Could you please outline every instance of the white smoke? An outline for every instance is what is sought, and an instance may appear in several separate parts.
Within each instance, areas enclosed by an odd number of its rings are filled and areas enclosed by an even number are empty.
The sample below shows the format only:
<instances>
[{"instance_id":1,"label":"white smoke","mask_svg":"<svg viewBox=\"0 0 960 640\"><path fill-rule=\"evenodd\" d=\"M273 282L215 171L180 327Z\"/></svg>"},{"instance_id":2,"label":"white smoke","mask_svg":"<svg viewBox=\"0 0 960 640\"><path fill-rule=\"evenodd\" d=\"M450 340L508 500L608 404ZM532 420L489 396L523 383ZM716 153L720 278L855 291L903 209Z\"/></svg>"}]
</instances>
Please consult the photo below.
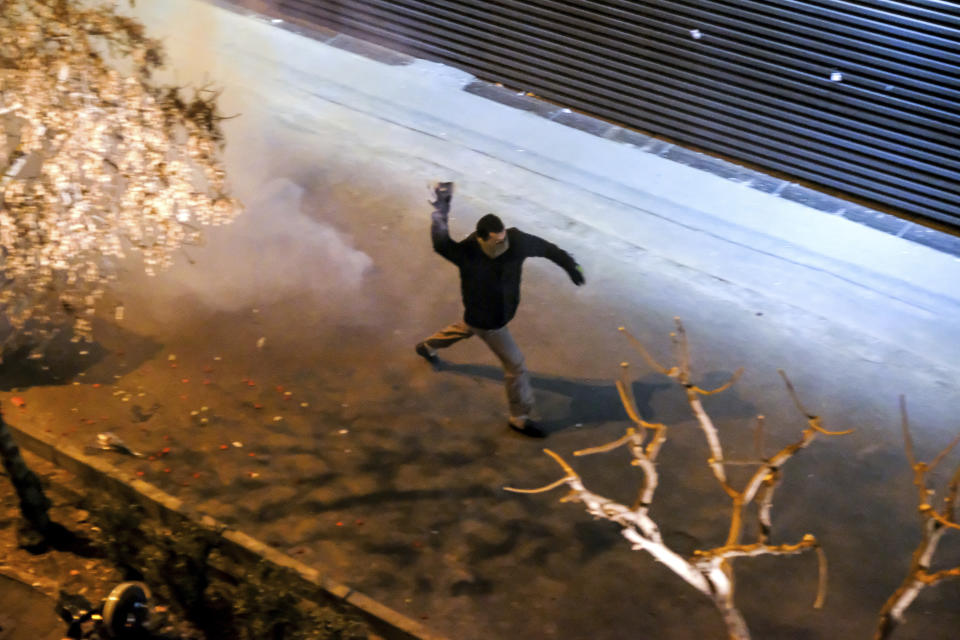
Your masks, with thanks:
<instances>
[{"instance_id":1,"label":"white smoke","mask_svg":"<svg viewBox=\"0 0 960 640\"><path fill-rule=\"evenodd\" d=\"M374 262L367 254L353 247L351 239L328 224L313 219L301 212L304 189L287 178L281 178L265 183L258 188L259 195L248 203L247 211L229 226L206 229L207 245L188 251L193 265L181 260L179 265L151 280L161 289L176 295L192 294L205 306L224 311L232 311L247 307L265 305L294 296L337 297L349 297L361 287L364 275Z\"/></svg>"}]
</instances>

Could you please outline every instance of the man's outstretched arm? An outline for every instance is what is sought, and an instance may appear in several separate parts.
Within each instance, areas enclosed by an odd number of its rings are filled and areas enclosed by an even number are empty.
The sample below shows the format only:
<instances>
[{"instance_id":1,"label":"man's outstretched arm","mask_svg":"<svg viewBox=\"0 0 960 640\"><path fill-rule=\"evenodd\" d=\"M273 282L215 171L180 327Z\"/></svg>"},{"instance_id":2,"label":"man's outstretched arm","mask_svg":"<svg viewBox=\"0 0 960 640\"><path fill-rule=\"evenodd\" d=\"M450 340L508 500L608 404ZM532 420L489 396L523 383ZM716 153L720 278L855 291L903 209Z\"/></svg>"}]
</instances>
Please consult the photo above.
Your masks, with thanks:
<instances>
[{"instance_id":1,"label":"man's outstretched arm","mask_svg":"<svg viewBox=\"0 0 960 640\"><path fill-rule=\"evenodd\" d=\"M524 241L526 257L545 257L564 269L574 284L578 286L585 284L585 278L582 268L571 255L556 245L535 235L521 232Z\"/></svg>"},{"instance_id":2,"label":"man's outstretched arm","mask_svg":"<svg viewBox=\"0 0 960 640\"><path fill-rule=\"evenodd\" d=\"M449 210L454 186L452 182L439 182L434 189L434 199L431 203L433 210L431 216L431 237L434 250L438 253L452 262L457 263L459 255L458 246L449 236L448 221Z\"/></svg>"}]
</instances>

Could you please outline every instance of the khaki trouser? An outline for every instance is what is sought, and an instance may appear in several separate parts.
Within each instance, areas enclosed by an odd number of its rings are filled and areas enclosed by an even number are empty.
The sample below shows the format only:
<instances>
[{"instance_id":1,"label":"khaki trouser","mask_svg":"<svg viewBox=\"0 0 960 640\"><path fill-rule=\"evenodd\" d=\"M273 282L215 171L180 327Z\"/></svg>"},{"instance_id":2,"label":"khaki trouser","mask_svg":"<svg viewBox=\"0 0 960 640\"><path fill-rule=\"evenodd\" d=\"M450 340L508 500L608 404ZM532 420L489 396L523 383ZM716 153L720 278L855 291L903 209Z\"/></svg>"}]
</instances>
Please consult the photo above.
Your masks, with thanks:
<instances>
[{"instance_id":1,"label":"khaki trouser","mask_svg":"<svg viewBox=\"0 0 960 640\"><path fill-rule=\"evenodd\" d=\"M448 326L429 337L423 342L429 349L434 350L445 348L474 335L479 336L500 360L505 372L505 385L511 417L524 417L529 415L535 406L529 375L523 355L506 326L498 329L488 330L472 327L463 322L458 322Z\"/></svg>"}]
</instances>

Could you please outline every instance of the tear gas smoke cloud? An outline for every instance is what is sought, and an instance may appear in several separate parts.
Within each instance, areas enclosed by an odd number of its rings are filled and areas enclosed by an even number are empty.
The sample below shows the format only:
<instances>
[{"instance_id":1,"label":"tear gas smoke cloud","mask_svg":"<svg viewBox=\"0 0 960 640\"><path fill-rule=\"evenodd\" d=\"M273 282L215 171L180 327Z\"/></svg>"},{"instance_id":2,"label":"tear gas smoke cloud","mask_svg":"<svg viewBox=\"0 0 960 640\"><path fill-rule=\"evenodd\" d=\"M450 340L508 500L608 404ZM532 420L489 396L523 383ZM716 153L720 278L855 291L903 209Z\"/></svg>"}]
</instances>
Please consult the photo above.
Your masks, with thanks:
<instances>
[{"instance_id":1,"label":"tear gas smoke cloud","mask_svg":"<svg viewBox=\"0 0 960 640\"><path fill-rule=\"evenodd\" d=\"M233 225L210 237L207 245L189 253L195 264L181 264L150 282L152 296L175 297L187 294L196 297L203 306L219 311L235 311L254 306L265 305L295 296L318 298L317 303L335 310L350 306L363 282L364 275L374 262L367 254L353 247L351 239L328 224L314 220L302 211L303 188L285 177L260 185L258 197L247 200L247 210Z\"/></svg>"}]
</instances>

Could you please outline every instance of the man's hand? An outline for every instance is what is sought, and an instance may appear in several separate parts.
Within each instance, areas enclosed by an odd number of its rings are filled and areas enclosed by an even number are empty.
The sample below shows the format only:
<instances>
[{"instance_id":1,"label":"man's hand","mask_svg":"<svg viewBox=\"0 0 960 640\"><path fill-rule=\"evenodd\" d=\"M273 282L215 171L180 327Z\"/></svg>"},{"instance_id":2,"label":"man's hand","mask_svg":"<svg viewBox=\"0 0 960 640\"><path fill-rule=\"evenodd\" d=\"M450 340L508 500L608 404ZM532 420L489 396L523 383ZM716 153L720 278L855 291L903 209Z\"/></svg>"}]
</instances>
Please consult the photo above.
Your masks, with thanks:
<instances>
[{"instance_id":1,"label":"man's hand","mask_svg":"<svg viewBox=\"0 0 960 640\"><path fill-rule=\"evenodd\" d=\"M449 209L454 187L454 182L438 182L434 187L434 200L429 203L435 208L446 213Z\"/></svg>"},{"instance_id":2,"label":"man's hand","mask_svg":"<svg viewBox=\"0 0 960 640\"><path fill-rule=\"evenodd\" d=\"M580 265L576 265L574 269L569 272L569 276L575 285L580 286L586 282L582 267Z\"/></svg>"}]
</instances>

